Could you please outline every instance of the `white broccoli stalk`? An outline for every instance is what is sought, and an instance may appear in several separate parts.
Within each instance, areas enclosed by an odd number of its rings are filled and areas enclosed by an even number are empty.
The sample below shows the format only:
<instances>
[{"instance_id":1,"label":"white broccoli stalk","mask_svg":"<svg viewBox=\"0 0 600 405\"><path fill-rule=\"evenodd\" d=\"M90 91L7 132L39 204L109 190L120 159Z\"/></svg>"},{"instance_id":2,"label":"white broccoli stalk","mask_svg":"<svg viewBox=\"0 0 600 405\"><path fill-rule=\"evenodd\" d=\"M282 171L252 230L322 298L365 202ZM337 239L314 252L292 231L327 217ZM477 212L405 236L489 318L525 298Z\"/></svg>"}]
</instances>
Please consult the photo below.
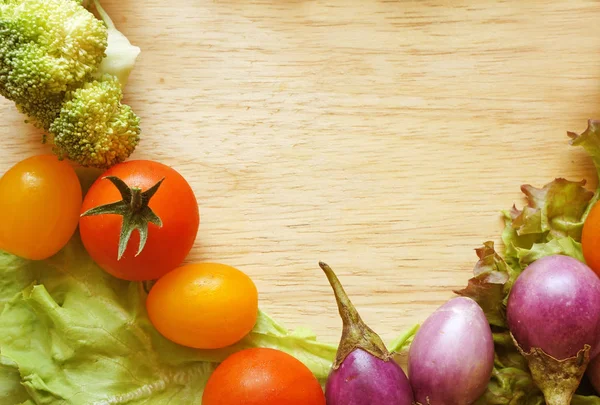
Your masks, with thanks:
<instances>
[{"instance_id":1,"label":"white broccoli stalk","mask_svg":"<svg viewBox=\"0 0 600 405\"><path fill-rule=\"evenodd\" d=\"M123 89L127 84L129 76L141 51L139 47L132 45L125 35L116 29L115 25L110 17L102 7L98 0L93 0L94 5L98 13L108 28L108 45L106 51L106 56L102 61L95 78L99 78L108 73L118 78Z\"/></svg>"}]
</instances>

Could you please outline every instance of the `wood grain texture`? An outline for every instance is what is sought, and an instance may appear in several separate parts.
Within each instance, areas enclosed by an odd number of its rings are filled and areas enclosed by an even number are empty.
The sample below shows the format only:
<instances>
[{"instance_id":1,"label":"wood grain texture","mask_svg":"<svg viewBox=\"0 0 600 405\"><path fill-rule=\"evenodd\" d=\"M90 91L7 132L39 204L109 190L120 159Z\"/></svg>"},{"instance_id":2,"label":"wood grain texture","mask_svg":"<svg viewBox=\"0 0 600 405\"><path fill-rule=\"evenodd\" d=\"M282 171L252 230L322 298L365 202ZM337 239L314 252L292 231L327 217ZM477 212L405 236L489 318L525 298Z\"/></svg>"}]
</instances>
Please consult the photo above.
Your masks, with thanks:
<instances>
[{"instance_id":1,"label":"wood grain texture","mask_svg":"<svg viewBox=\"0 0 600 405\"><path fill-rule=\"evenodd\" d=\"M190 261L217 261L236 266L252 276L261 291L261 307L291 327L310 325L324 340L337 341L340 328L333 297L317 262L326 261L336 270L367 322L387 340L424 318L452 295L451 290L465 285L476 259L474 249L487 240L499 241L501 229L499 211L521 201L519 186L525 182L540 186L558 176L596 182L591 164L582 151L569 147L566 130L583 131L587 119L600 116L600 2L579 0L441 1L404 1L346 0L327 1L155 0L104 0L105 6L121 30L143 50L127 91L127 100L143 118L143 140L134 157L159 160L177 168L193 185L201 208L201 229ZM0 102L0 173L25 157L48 149L39 144L40 134L25 123L9 102Z\"/></svg>"}]
</instances>

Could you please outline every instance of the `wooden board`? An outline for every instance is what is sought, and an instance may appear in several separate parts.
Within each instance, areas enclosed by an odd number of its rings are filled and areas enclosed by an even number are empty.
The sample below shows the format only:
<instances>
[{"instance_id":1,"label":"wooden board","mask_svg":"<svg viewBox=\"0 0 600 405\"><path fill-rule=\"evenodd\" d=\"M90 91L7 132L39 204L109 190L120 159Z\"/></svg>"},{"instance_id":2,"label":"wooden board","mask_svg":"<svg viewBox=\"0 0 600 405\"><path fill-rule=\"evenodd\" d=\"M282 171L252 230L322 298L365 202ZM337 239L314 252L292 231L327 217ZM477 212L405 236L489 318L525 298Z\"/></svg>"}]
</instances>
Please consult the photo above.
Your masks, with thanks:
<instances>
[{"instance_id":1,"label":"wooden board","mask_svg":"<svg viewBox=\"0 0 600 405\"><path fill-rule=\"evenodd\" d=\"M201 229L190 261L218 261L239 267L253 277L260 290L262 308L291 327L310 326L324 339L335 343L341 330L332 294L316 262L323 260L335 268L365 319L388 340L424 318L466 283L476 259L474 249L487 240L499 241L501 226L499 211L522 201L518 187L525 182L540 186L558 176L596 182L591 164L583 152L568 146L566 130L583 131L587 119L600 116L600 1L548 1L405 1L343 0L328 1L154 0L104 0L105 6L123 32L143 50L127 91L127 100L143 118L143 140L134 158L155 159L176 167L193 185L202 211ZM39 144L40 134L25 123L9 102L0 101L0 173L29 155L49 149Z\"/></svg>"}]
</instances>

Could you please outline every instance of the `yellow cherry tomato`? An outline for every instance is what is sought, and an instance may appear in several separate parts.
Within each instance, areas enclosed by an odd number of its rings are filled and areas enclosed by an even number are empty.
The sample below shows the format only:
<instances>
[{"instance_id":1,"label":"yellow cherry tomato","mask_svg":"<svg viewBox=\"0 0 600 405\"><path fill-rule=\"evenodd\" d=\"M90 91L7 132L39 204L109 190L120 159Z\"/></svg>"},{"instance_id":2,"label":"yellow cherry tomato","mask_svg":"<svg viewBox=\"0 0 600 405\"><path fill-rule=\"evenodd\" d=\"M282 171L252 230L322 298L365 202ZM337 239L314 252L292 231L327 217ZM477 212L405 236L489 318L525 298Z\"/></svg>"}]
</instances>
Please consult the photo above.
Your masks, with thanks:
<instances>
[{"instance_id":1,"label":"yellow cherry tomato","mask_svg":"<svg viewBox=\"0 0 600 405\"><path fill-rule=\"evenodd\" d=\"M59 161L55 155L40 155L23 160L8 170L0 179L0 249L24 258L34 260L45 259L55 254L65 246L77 228L82 201L82 192L79 180L73 168L66 161Z\"/></svg>"},{"instance_id":2,"label":"yellow cherry tomato","mask_svg":"<svg viewBox=\"0 0 600 405\"><path fill-rule=\"evenodd\" d=\"M247 275L237 269L223 264L209 263L184 265L168 273L157 281L150 292L146 303L149 317L156 329L169 340L185 346L202 349L215 349L229 346L239 341L249 333L256 323L258 312L258 293L255 285Z\"/></svg>"}]
</instances>

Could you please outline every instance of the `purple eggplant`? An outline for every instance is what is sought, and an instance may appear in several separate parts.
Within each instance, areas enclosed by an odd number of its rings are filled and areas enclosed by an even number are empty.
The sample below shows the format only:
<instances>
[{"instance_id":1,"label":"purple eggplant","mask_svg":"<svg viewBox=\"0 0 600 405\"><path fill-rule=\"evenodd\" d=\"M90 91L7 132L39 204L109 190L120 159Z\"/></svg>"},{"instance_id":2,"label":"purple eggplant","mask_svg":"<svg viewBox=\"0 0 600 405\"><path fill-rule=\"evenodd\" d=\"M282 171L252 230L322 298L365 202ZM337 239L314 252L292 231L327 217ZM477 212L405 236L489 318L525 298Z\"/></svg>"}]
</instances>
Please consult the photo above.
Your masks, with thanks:
<instances>
[{"instance_id":1,"label":"purple eggplant","mask_svg":"<svg viewBox=\"0 0 600 405\"><path fill-rule=\"evenodd\" d=\"M349 299L336 275L326 263L318 263L325 273L334 291L340 315L343 322L343 331L336 358L326 384L326 400L328 405L411 405L414 400L411 387L406 375L400 366L395 362L379 336L363 322L357 311Z\"/></svg>"},{"instance_id":2,"label":"purple eggplant","mask_svg":"<svg viewBox=\"0 0 600 405\"><path fill-rule=\"evenodd\" d=\"M567 405L571 403L572 396L578 386L591 358L599 354L600 346L600 279L587 265L571 257L559 255L543 257L529 265L517 279L513 286L508 299L507 310L507 320L509 328L520 352L526 357L534 380L543 393L548 405Z\"/></svg>"},{"instance_id":3,"label":"purple eggplant","mask_svg":"<svg viewBox=\"0 0 600 405\"><path fill-rule=\"evenodd\" d=\"M409 378L417 402L424 405L471 405L485 392L491 376L494 364L494 343L491 329L483 311L474 300L464 297L458 297L450 300L439 308L423 323L412 342L409 352Z\"/></svg>"}]
</instances>

